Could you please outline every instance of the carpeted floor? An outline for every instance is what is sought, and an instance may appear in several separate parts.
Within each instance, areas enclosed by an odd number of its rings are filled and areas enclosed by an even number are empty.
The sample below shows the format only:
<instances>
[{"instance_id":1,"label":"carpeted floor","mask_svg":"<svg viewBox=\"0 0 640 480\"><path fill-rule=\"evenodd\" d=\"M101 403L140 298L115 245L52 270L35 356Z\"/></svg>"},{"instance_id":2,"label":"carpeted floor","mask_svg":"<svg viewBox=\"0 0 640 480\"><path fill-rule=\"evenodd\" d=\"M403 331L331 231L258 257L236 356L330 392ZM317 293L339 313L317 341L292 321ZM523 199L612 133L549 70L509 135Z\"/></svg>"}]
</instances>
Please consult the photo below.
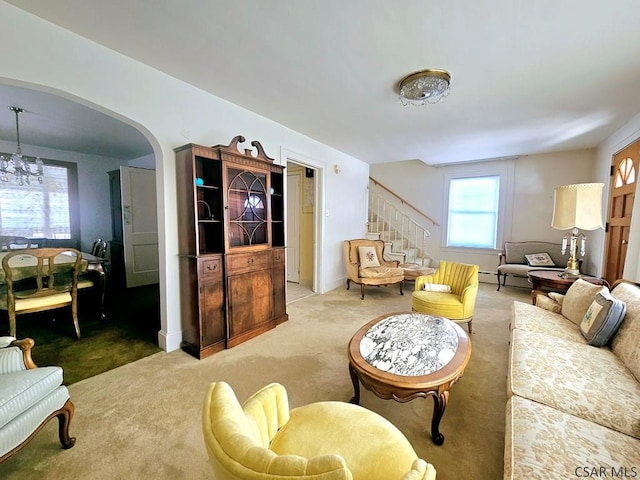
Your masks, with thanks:
<instances>
[{"instance_id":1,"label":"carpeted floor","mask_svg":"<svg viewBox=\"0 0 640 480\"><path fill-rule=\"evenodd\" d=\"M72 384L161 351L157 343L157 333L160 328L159 299L158 285L145 286L108 292L105 304L106 320L102 321L99 315L98 298L89 291L82 291L79 300L78 311L81 339L76 339L69 308L17 317L17 338L29 337L35 340L34 358L38 365L60 365L64 370L66 385ZM8 335L8 322L4 318L0 328L5 327Z\"/></svg>"},{"instance_id":2,"label":"carpeted floor","mask_svg":"<svg viewBox=\"0 0 640 480\"><path fill-rule=\"evenodd\" d=\"M346 350L349 339L362 324L383 313L411 310L409 291L403 297L393 288L369 288L363 301L355 290L347 291L342 287L323 295L313 295L288 304L289 321L254 339L200 361L180 351L158 353L71 385L69 390L76 409L70 432L78 439L72 450L61 450L58 442L56 422L50 422L26 448L0 466L0 479L174 479L178 478L199 479L212 478L201 431L201 406L209 382L223 380L231 384L241 401L269 382L280 382L288 389L291 407L322 400L348 400L354 392L349 375ZM439 479L502 479L509 319L512 300L530 301L529 290L506 287L497 293L493 284L481 284L474 318L473 353L464 376L452 389L449 403L440 426L446 440L441 447L431 443L429 427L433 406L432 399L419 399L404 404L379 399L366 390L362 392L362 405L382 415L401 429L421 457L435 465Z\"/></svg>"}]
</instances>

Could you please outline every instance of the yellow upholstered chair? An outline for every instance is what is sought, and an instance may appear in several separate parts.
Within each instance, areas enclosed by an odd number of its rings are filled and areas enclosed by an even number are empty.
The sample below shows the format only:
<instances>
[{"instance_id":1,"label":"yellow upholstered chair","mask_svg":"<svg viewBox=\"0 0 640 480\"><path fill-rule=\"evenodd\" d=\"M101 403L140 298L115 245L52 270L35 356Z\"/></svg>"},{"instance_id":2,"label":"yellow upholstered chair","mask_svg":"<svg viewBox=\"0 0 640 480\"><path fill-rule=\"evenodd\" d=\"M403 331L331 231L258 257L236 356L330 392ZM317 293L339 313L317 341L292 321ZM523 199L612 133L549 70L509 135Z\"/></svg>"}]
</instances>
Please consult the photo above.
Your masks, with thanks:
<instances>
[{"instance_id":1,"label":"yellow upholstered chair","mask_svg":"<svg viewBox=\"0 0 640 480\"><path fill-rule=\"evenodd\" d=\"M478 289L478 278L479 266L475 265L444 261L440 261L438 268L434 274L416 277L415 289L412 295L412 310L431 315L447 318L458 323L467 323L469 332L472 333L472 321ZM444 286L448 286L451 290L447 292Z\"/></svg>"},{"instance_id":2,"label":"yellow upholstered chair","mask_svg":"<svg viewBox=\"0 0 640 480\"><path fill-rule=\"evenodd\" d=\"M397 428L379 415L360 406L341 402L317 402L289 410L288 398L284 386L275 383L268 385L254 394L241 406L231 388L225 381L210 384L203 408L203 434L216 480L279 480L284 479L331 480L432 480L436 477L435 467L418 458L409 442Z\"/></svg>"},{"instance_id":3,"label":"yellow upholstered chair","mask_svg":"<svg viewBox=\"0 0 640 480\"><path fill-rule=\"evenodd\" d=\"M364 299L364 285L383 286L394 284L399 284L400 294L403 295L403 291L404 271L398 267L399 261L389 261L384 259L384 249L385 245L382 240L356 239L344 241L343 247L347 277L347 290L349 290L351 281L361 286L361 298Z\"/></svg>"}]
</instances>

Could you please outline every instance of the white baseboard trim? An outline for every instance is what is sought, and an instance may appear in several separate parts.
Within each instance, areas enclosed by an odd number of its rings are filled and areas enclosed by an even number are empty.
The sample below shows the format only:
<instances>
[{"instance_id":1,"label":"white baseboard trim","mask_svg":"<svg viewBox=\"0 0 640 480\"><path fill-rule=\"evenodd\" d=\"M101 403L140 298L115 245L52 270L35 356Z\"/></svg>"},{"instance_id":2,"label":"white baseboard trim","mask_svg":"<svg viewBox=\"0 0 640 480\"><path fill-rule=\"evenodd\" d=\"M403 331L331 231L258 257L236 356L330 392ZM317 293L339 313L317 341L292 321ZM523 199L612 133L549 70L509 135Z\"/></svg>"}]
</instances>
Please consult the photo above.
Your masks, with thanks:
<instances>
[{"instance_id":1,"label":"white baseboard trim","mask_svg":"<svg viewBox=\"0 0 640 480\"><path fill-rule=\"evenodd\" d=\"M160 348L166 352L169 352L180 349L180 344L182 340L182 334L181 330L172 334L167 334L165 331L161 330L158 333L158 343Z\"/></svg>"}]
</instances>

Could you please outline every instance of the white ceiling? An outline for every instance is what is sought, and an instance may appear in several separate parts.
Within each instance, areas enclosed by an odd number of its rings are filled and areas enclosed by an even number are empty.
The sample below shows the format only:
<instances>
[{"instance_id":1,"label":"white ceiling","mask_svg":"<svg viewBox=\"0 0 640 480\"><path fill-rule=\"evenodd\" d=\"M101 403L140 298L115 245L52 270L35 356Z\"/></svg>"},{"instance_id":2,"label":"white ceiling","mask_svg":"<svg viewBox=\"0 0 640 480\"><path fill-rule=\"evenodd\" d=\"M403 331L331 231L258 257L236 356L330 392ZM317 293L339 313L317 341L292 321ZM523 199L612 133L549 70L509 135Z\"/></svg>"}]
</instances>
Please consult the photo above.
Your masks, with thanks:
<instances>
[{"instance_id":1,"label":"white ceiling","mask_svg":"<svg viewBox=\"0 0 640 480\"><path fill-rule=\"evenodd\" d=\"M435 164L594 147L640 112L640 27L640 1L634 0L442 0L188 0L174 1L140 0L12 0L8 2L79 34L370 163L416 159ZM443 68L452 72L452 93L440 104L421 107L401 107L393 88L405 74L426 68ZM76 125L64 128L77 134ZM24 143L28 139L25 117Z\"/></svg>"}]
</instances>

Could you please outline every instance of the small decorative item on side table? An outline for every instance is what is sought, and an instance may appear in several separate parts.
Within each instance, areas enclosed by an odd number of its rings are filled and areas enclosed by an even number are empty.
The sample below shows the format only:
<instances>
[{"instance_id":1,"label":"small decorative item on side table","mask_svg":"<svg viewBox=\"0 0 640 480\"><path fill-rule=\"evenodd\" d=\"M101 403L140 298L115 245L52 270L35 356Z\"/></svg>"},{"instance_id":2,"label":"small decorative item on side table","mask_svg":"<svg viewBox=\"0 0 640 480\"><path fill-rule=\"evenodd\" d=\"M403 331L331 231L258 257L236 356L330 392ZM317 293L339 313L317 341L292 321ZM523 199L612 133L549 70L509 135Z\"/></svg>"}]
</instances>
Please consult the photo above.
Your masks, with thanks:
<instances>
[{"instance_id":1,"label":"small decorative item on side table","mask_svg":"<svg viewBox=\"0 0 640 480\"><path fill-rule=\"evenodd\" d=\"M575 275L565 275L564 272L556 270L532 270L527 273L529 281L532 285L532 303L535 303L535 291L552 291L561 293L565 293L574 282L579 278L597 285L608 285L605 279L585 274Z\"/></svg>"}]
</instances>

